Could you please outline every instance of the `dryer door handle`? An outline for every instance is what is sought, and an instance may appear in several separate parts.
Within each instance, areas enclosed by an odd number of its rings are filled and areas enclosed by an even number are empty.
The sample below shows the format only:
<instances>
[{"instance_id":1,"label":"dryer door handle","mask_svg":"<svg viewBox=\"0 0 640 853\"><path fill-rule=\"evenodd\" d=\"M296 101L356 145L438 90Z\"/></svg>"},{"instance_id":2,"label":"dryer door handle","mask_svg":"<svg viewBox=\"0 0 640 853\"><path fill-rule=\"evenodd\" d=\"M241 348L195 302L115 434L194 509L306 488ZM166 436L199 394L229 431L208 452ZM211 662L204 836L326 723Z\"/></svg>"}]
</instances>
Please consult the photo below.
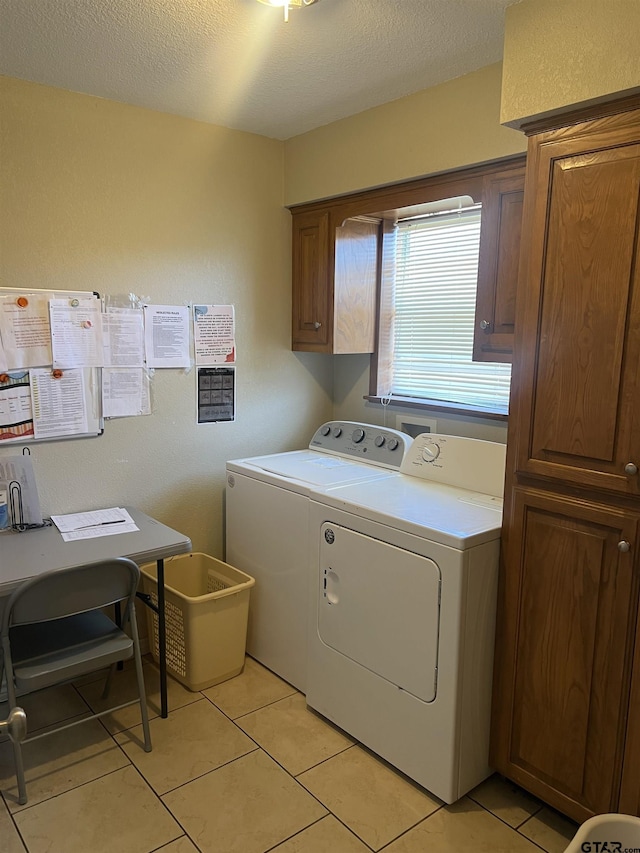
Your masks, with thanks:
<instances>
[{"instance_id":1,"label":"dryer door handle","mask_svg":"<svg viewBox=\"0 0 640 853\"><path fill-rule=\"evenodd\" d=\"M330 568L324 571L324 597L328 604L334 605L339 603L339 576Z\"/></svg>"}]
</instances>

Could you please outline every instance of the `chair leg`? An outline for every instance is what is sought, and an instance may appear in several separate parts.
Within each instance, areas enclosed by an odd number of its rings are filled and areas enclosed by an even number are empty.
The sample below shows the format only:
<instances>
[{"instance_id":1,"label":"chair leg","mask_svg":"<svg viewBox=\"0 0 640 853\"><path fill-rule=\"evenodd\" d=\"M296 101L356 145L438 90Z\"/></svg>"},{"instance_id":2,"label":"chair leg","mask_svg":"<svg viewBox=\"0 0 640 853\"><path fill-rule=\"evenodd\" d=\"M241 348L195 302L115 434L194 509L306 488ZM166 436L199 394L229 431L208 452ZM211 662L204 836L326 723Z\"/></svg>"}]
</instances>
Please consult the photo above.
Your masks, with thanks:
<instances>
[{"instance_id":1,"label":"chair leg","mask_svg":"<svg viewBox=\"0 0 640 853\"><path fill-rule=\"evenodd\" d=\"M111 681L114 670L118 664L112 664L109 669L101 697L104 701L107 698L110 690Z\"/></svg>"},{"instance_id":2,"label":"chair leg","mask_svg":"<svg viewBox=\"0 0 640 853\"><path fill-rule=\"evenodd\" d=\"M140 704L141 717L144 736L144 746L145 752L150 752L152 748L144 681L142 661L141 657L134 601L132 602L130 616L130 626L134 647L134 654Z\"/></svg>"},{"instance_id":3,"label":"chair leg","mask_svg":"<svg viewBox=\"0 0 640 853\"><path fill-rule=\"evenodd\" d=\"M19 741L12 741L16 777L18 786L18 802L21 806L27 803L26 785L23 760L21 744Z\"/></svg>"},{"instance_id":4,"label":"chair leg","mask_svg":"<svg viewBox=\"0 0 640 853\"><path fill-rule=\"evenodd\" d=\"M20 740L11 738L12 742L15 769L18 788L18 801L20 805L24 805L27 801L26 784L22 752ZM14 709L17 705L17 700L15 688L13 668L8 637L3 638L3 654L9 709Z\"/></svg>"}]
</instances>

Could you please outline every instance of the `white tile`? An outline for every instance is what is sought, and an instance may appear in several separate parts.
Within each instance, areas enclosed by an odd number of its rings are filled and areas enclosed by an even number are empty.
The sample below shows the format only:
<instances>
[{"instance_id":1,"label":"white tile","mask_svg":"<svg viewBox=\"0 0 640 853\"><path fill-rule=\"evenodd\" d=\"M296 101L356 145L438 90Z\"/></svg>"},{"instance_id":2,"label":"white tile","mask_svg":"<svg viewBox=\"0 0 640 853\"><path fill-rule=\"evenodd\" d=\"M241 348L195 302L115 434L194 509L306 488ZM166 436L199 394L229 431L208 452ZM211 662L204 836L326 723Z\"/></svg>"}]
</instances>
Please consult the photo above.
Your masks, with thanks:
<instances>
[{"instance_id":1,"label":"white tile","mask_svg":"<svg viewBox=\"0 0 640 853\"><path fill-rule=\"evenodd\" d=\"M326 814L326 810L291 777L261 750L257 750L165 795L162 799L189 836L203 853L263 853L315 822Z\"/></svg>"},{"instance_id":2,"label":"white tile","mask_svg":"<svg viewBox=\"0 0 640 853\"><path fill-rule=\"evenodd\" d=\"M129 766L16 814L16 822L28 845L29 853L112 853L117 850L126 853L149 853L164 844L185 834L134 768Z\"/></svg>"},{"instance_id":3,"label":"white tile","mask_svg":"<svg viewBox=\"0 0 640 853\"><path fill-rule=\"evenodd\" d=\"M158 794L163 794L257 748L255 743L207 700L201 697L200 701L172 711L166 719L156 718L150 722L152 751L146 754L142 747L143 740L142 725L115 736L127 755Z\"/></svg>"},{"instance_id":4,"label":"white tile","mask_svg":"<svg viewBox=\"0 0 640 853\"><path fill-rule=\"evenodd\" d=\"M294 776L316 765L353 745L354 741L307 708L305 697L301 694L297 693L236 720L237 724L280 764Z\"/></svg>"}]
</instances>

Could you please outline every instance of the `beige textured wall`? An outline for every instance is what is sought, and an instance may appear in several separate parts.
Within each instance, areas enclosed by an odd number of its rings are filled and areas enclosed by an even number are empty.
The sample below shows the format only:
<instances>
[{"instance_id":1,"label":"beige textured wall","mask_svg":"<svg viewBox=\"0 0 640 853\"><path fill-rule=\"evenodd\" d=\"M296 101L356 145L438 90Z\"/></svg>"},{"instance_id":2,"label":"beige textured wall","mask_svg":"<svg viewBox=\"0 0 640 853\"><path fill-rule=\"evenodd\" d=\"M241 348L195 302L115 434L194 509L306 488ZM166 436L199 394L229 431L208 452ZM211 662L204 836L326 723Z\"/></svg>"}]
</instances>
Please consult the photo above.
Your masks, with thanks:
<instances>
[{"instance_id":1,"label":"beige textured wall","mask_svg":"<svg viewBox=\"0 0 640 853\"><path fill-rule=\"evenodd\" d=\"M285 141L285 204L294 204L333 196L475 164L526 151L526 141L520 132L499 126L502 66L498 63L445 83L319 128Z\"/></svg>"},{"instance_id":2,"label":"beige textured wall","mask_svg":"<svg viewBox=\"0 0 640 853\"><path fill-rule=\"evenodd\" d=\"M282 206L283 143L273 140L7 78L0 78L0 282L8 286L95 290L112 296L132 292L157 304L235 303L237 322L237 421L231 424L195 425L195 371L157 370L152 382L153 415L107 422L102 438L31 445L44 514L124 504L134 505L191 536L195 549L222 556L224 466L226 459L305 446L317 425L331 415L332 369L330 358L290 352L290 216ZM16 451L3 446L3 456Z\"/></svg>"},{"instance_id":3,"label":"beige textured wall","mask_svg":"<svg viewBox=\"0 0 640 853\"><path fill-rule=\"evenodd\" d=\"M640 0L524 0L506 9L501 118L502 123L519 126L524 120L556 113L575 105L596 103L619 93L640 92Z\"/></svg>"}]
</instances>

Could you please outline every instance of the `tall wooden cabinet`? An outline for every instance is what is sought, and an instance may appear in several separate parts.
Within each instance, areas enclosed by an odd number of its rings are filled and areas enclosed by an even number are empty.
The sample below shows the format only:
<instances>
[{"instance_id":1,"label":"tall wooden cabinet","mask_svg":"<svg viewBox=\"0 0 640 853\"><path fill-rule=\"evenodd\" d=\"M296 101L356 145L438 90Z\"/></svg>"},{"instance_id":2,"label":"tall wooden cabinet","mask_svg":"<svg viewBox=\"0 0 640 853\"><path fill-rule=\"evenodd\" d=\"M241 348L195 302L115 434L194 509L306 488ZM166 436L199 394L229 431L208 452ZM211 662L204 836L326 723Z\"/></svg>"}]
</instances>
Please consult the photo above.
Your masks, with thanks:
<instances>
[{"instance_id":1,"label":"tall wooden cabinet","mask_svg":"<svg viewBox=\"0 0 640 853\"><path fill-rule=\"evenodd\" d=\"M629 109L532 135L529 139L510 417L494 691L492 761L497 770L578 821L596 813L640 808L640 637L638 605L640 585L640 109Z\"/></svg>"}]
</instances>

